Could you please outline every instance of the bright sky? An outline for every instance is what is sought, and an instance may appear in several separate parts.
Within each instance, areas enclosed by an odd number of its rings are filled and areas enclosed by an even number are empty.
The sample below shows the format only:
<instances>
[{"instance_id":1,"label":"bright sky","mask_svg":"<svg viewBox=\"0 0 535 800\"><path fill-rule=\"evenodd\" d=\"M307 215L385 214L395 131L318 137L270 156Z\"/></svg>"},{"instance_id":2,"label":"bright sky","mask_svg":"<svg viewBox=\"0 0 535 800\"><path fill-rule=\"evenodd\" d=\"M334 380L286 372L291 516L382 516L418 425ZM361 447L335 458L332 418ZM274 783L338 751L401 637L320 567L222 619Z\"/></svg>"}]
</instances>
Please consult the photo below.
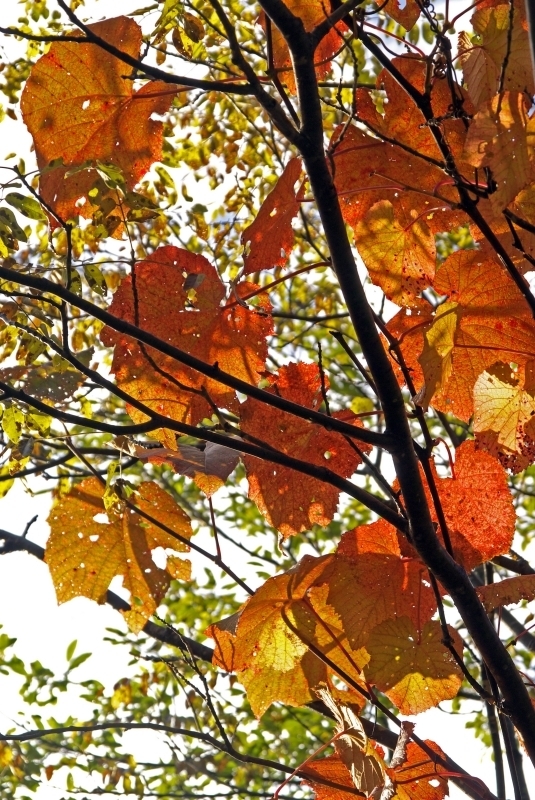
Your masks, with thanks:
<instances>
[{"instance_id":1,"label":"bright sky","mask_svg":"<svg viewBox=\"0 0 535 800\"><path fill-rule=\"evenodd\" d=\"M81 597L58 608L47 568L33 557L22 552L0 557L0 622L8 635L17 637L17 653L26 661L40 660L44 665L59 673L65 669L65 649L74 638L78 640L77 652L91 652L92 656L77 672L78 680L96 678L108 687L130 673L128 649L114 646L104 641L106 627L124 627L120 614ZM436 741L444 750L467 770L487 783L494 790L494 770L484 746L458 728L462 721L436 708L415 719L419 736ZM31 517L37 514L38 519L31 529L30 538L41 545L45 544L49 532L46 522L49 506L48 495L38 495L32 498L24 494L21 487L15 486L0 503L0 528L20 534ZM144 760L166 759L168 751L156 733L128 732L123 739L125 750ZM13 725L22 706L18 692L19 680L0 675L0 731L4 731ZM10 151L22 156L29 151L30 141L23 123L7 121L0 126L0 162ZM38 714L60 716L69 714L90 717L90 708L84 700L75 705L70 697L49 709L36 709ZM63 800L65 772L55 772L50 783L41 786L35 795L35 800ZM17 0L2 0L2 25L15 24L21 11ZM89 1L80 11L82 17L96 19L110 11L110 3ZM112 7L115 15L134 7L130 0L114 0ZM535 787L535 770L528 765L527 783ZM233 567L239 571L239 556L233 551ZM451 798L465 797L452 785ZM5 56L0 49L0 59Z\"/></svg>"}]
</instances>

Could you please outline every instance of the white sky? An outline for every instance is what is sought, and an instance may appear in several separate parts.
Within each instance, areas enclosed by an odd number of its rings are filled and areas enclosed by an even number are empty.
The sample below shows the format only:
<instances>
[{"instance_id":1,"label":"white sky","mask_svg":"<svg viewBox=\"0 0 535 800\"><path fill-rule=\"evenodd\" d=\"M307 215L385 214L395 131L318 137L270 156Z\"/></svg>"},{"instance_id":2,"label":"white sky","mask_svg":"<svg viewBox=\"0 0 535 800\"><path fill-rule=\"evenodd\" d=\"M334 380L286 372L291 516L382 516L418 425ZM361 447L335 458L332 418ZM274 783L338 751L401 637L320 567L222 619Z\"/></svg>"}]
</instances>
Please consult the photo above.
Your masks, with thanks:
<instances>
[{"instance_id":1,"label":"white sky","mask_svg":"<svg viewBox=\"0 0 535 800\"><path fill-rule=\"evenodd\" d=\"M78 640L77 653L91 652L92 656L76 673L78 680L94 678L111 688L116 681L130 673L128 648L114 646L104 641L106 627L124 627L121 615L109 608L80 597L58 608L47 567L29 554L16 553L0 557L0 621L6 634L17 637L16 652L25 661L39 660L46 666L59 673L65 669L65 649L74 638ZM418 735L436 742L467 770L487 783L494 791L494 771L487 752L481 743L474 740L470 732L464 732L460 718L435 709L416 717ZM43 546L48 535L46 521L49 505L48 495L31 497L23 493L22 487L15 486L0 503L0 528L20 534L28 520L35 514L40 515L30 531L30 538ZM136 758L151 760L166 756L168 752L161 737L156 733L129 732L123 737L124 748ZM17 690L20 682L16 679L0 675L0 731L11 727L22 706ZM10 152L15 151L19 156L29 153L30 139L22 123L6 120L0 127L0 162ZM79 12L82 17L98 18L113 10L114 16L135 7L131 0L114 0L113 4L89 1ZM57 706L35 710L45 717L71 714L89 718L91 710L85 700L73 704L72 698L63 697ZM65 770L54 774L50 783L42 785L35 794L35 800L63 800L65 796ZM15 24L22 8L16 0L2 0L2 25ZM535 770L528 764L527 772L528 785L535 786ZM455 798L465 797L451 784L450 796ZM239 556L233 551L233 567L239 571ZM139 0L140 7L146 4Z\"/></svg>"}]
</instances>

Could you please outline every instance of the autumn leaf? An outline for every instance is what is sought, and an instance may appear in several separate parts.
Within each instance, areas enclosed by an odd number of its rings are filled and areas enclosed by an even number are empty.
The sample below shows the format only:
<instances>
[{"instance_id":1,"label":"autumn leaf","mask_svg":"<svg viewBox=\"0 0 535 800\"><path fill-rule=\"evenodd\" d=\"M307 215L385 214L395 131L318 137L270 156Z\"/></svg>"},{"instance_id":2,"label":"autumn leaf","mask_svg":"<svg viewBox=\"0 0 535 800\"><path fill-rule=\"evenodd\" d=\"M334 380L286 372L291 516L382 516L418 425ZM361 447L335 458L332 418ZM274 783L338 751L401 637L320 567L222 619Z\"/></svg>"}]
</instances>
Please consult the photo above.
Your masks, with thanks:
<instances>
[{"instance_id":1,"label":"autumn leaf","mask_svg":"<svg viewBox=\"0 0 535 800\"><path fill-rule=\"evenodd\" d=\"M490 194L490 201L495 213L501 212L534 177L534 167L533 126L528 117L530 106L522 92L506 92L495 96L475 115L470 126L465 146L465 159L476 168L489 167L496 185L496 190Z\"/></svg>"},{"instance_id":2,"label":"autumn leaf","mask_svg":"<svg viewBox=\"0 0 535 800\"><path fill-rule=\"evenodd\" d=\"M401 353L412 375L419 401L424 405L430 402L434 407L467 421L474 413L473 392L476 381L482 372L497 361L510 360L518 364L525 364L532 356L535 327L530 310L515 285L494 256L486 248L454 252L437 270L434 288L438 295L446 298L448 305L439 306L433 318L431 308L422 303L409 313L401 310L388 325L390 332L399 340Z\"/></svg>"},{"instance_id":3,"label":"autumn leaf","mask_svg":"<svg viewBox=\"0 0 535 800\"><path fill-rule=\"evenodd\" d=\"M520 575L483 586L477 587L476 591L487 612L490 613L494 610L502 606L515 605L519 603L523 600L532 601L535 597L535 575Z\"/></svg>"},{"instance_id":4,"label":"autumn leaf","mask_svg":"<svg viewBox=\"0 0 535 800\"><path fill-rule=\"evenodd\" d=\"M488 101L497 93L503 64L507 53L507 65L503 77L503 87L506 92L526 92L531 95L535 90L524 4L521 0L513 0L513 14L511 18L511 4L490 2L479 4L471 19L475 35L472 40L462 39L462 62L464 79L469 93L476 107Z\"/></svg>"},{"instance_id":5,"label":"autumn leaf","mask_svg":"<svg viewBox=\"0 0 535 800\"><path fill-rule=\"evenodd\" d=\"M172 576L186 581L191 573L189 563L170 555L165 570L157 566L151 556L151 551L159 547L177 552L187 552L188 546L153 522L148 522L131 508L119 505L105 511L103 501L104 487L97 478L92 477L84 480L55 502L48 519L51 531L46 548L45 559L49 567L59 604L78 596L84 596L102 603L113 577L122 576L125 588L130 592L132 609L123 613L131 629L138 633L156 609L166 592ZM172 530L183 539L189 539L192 533L189 519L168 493L152 482L142 484L130 500L143 512Z\"/></svg>"},{"instance_id":6,"label":"autumn leaf","mask_svg":"<svg viewBox=\"0 0 535 800\"><path fill-rule=\"evenodd\" d=\"M327 686L320 686L315 692L325 704L334 716L336 734L333 740L336 752L349 772L353 785L366 796L372 795L374 791L383 786L385 779L385 767L383 759L370 743L361 722L353 708L335 701Z\"/></svg>"},{"instance_id":7,"label":"autumn leaf","mask_svg":"<svg viewBox=\"0 0 535 800\"><path fill-rule=\"evenodd\" d=\"M246 689L249 701L256 716L260 717L272 703L278 701L297 706L313 701L312 688L327 678L326 668L318 658L309 652L307 641L313 642L317 621L303 600L308 589L322 572L331 558L327 556L322 558L305 557L294 570L272 578L265 582L243 607L235 625L225 625L220 633L217 626L211 626L206 633L214 638L218 645L216 658L226 669L236 672ZM300 637L288 626L288 622L300 632Z\"/></svg>"},{"instance_id":8,"label":"autumn leaf","mask_svg":"<svg viewBox=\"0 0 535 800\"><path fill-rule=\"evenodd\" d=\"M334 131L330 144L335 170L334 178L343 215L347 223L355 228L376 202L387 201L393 206L393 215L396 220L398 205L400 209L399 226L405 227L404 220L422 219L434 234L468 222L464 214L452 208L450 204L456 201L450 186L443 186L443 172L432 163L413 154L409 154L400 146L379 139L351 125L349 128L340 127ZM397 136L399 130L390 131L391 123L378 114L369 97L365 93L366 116L374 130L383 130L390 137ZM433 159L437 156L433 144L427 137L422 140L421 130L416 127L410 144L413 148L419 145L431 151ZM421 119L412 122L407 119L406 124L421 125ZM432 196L439 185L439 197ZM364 110L359 93L359 109Z\"/></svg>"},{"instance_id":9,"label":"autumn leaf","mask_svg":"<svg viewBox=\"0 0 535 800\"><path fill-rule=\"evenodd\" d=\"M443 775L446 771L444 767L437 763L414 742L409 742L407 746L406 759L403 763L399 765L390 773L396 787L396 793L393 800L442 800L448 793L448 781ZM440 747L430 740L424 740L425 744L435 752L440 758L444 759L444 754Z\"/></svg>"},{"instance_id":10,"label":"autumn leaf","mask_svg":"<svg viewBox=\"0 0 535 800\"><path fill-rule=\"evenodd\" d=\"M532 360L514 370L511 365L500 362L493 365L480 374L474 386L474 404L475 408L473 424L476 440L479 446L499 459L502 464L516 473L524 469L535 460L535 362Z\"/></svg>"},{"instance_id":11,"label":"autumn leaf","mask_svg":"<svg viewBox=\"0 0 535 800\"><path fill-rule=\"evenodd\" d=\"M314 53L314 62L316 69L316 75L320 79L326 75L329 70L329 62L337 52L343 47L344 41L342 33L348 29L344 22L338 22L321 40ZM272 42L273 67L280 73L279 77L286 86L291 94L295 94L296 87L291 58L285 39L276 26L272 24L271 38ZM285 5L290 11L302 21L305 31L310 32L327 18L329 13L328 8L322 0L286 0ZM265 16L261 16L261 21L264 27L266 26Z\"/></svg>"},{"instance_id":12,"label":"autumn leaf","mask_svg":"<svg viewBox=\"0 0 535 800\"><path fill-rule=\"evenodd\" d=\"M41 174L40 192L48 204L65 220L80 214L85 217L93 216L87 196L97 178L97 172L90 168L92 162L112 164L122 170L127 189L132 189L161 155L163 124L153 118L153 114L162 114L168 110L176 90L162 82L149 82L136 92L125 64L95 44L68 42L54 42L47 53L35 63L22 94L21 105L24 120L33 138L39 167L42 171L54 160L61 158L63 165ZM142 41L141 27L128 17L118 17L88 26L92 32L134 58L138 58ZM88 168L66 177L69 171L87 163ZM51 217L51 225L56 228L57 222Z\"/></svg>"},{"instance_id":13,"label":"autumn leaf","mask_svg":"<svg viewBox=\"0 0 535 800\"><path fill-rule=\"evenodd\" d=\"M326 525L333 517L338 503L339 491L336 487L283 466L271 464L250 456L244 456L249 486L249 495L267 520L285 537L307 530L314 524ZM359 454L344 437L277 409L270 409L268 426L266 423L265 406L249 397L241 408L241 427L246 434L251 435L282 452L320 467L325 467L343 477L351 476L361 460ZM271 390L284 398L308 408L318 409L322 402L321 379L318 367L314 364L297 363L281 367L277 376L270 377ZM350 412L340 412L332 416L357 425L357 418ZM367 451L365 446L360 445L363 451Z\"/></svg>"},{"instance_id":14,"label":"autumn leaf","mask_svg":"<svg viewBox=\"0 0 535 800\"><path fill-rule=\"evenodd\" d=\"M438 481L438 488L447 523L451 531L454 550L462 559L468 569L508 551L511 546L514 533L516 516L505 470L497 461L486 453L477 450L474 441L466 441L456 450L455 465L455 478L445 478Z\"/></svg>"},{"instance_id":15,"label":"autumn leaf","mask_svg":"<svg viewBox=\"0 0 535 800\"><path fill-rule=\"evenodd\" d=\"M514 533L516 516L505 470L495 458L478 449L474 441L465 441L456 449L454 477L440 478L432 461L429 465L434 478L455 556L467 570L508 551L511 546ZM422 476L431 514L438 527L438 516L422 471ZM399 490L399 484L395 481L394 489Z\"/></svg>"},{"instance_id":16,"label":"autumn leaf","mask_svg":"<svg viewBox=\"0 0 535 800\"><path fill-rule=\"evenodd\" d=\"M221 369L254 385L259 381L267 353L266 337L272 330L271 319L260 311L270 310L268 301L264 298L258 312L231 300L224 306L225 288L213 266L202 256L171 246L158 248L150 257L135 266L135 293L132 276L125 278L114 296L109 312L120 318L139 325L146 331L210 364L218 364ZM104 344L115 347L112 368L119 386L154 411L175 420L194 424L212 415L214 405L238 412L239 405L234 391L182 365L175 360L106 327L100 336ZM146 414L128 405L128 412L134 421L146 421ZM243 283L236 288L237 293L255 290L255 284Z\"/></svg>"},{"instance_id":17,"label":"autumn leaf","mask_svg":"<svg viewBox=\"0 0 535 800\"><path fill-rule=\"evenodd\" d=\"M294 243L294 233L292 227L292 221L299 211L300 201L294 187L302 172L301 160L293 157L288 163L273 189L264 201L253 223L242 232L241 241L245 248L244 263L244 274L249 274L263 269L284 266L287 262Z\"/></svg>"},{"instance_id":18,"label":"autumn leaf","mask_svg":"<svg viewBox=\"0 0 535 800\"><path fill-rule=\"evenodd\" d=\"M379 690L385 693L403 714L418 714L456 696L462 682L462 674L449 651L442 643L443 634L439 621L428 621L419 630L408 617L387 619L373 629L366 645L371 660L365 670L368 681L376 685ZM459 635L453 628L447 627L458 655L462 658L463 646Z\"/></svg>"},{"instance_id":19,"label":"autumn leaf","mask_svg":"<svg viewBox=\"0 0 535 800\"><path fill-rule=\"evenodd\" d=\"M344 630L353 648L367 647L368 638L375 627L385 620L409 617L416 626L430 619L436 610L436 601L427 578L427 571L418 559L402 556L399 546L395 529L383 520L367 525L362 525L343 535L334 562L327 568L324 577L329 586L328 601L340 616ZM349 595L352 599L351 603L346 602Z\"/></svg>"},{"instance_id":20,"label":"autumn leaf","mask_svg":"<svg viewBox=\"0 0 535 800\"><path fill-rule=\"evenodd\" d=\"M390 0L386 10L389 16L401 25L408 31L412 29L420 16L421 8L416 0Z\"/></svg>"},{"instance_id":21,"label":"autumn leaf","mask_svg":"<svg viewBox=\"0 0 535 800\"><path fill-rule=\"evenodd\" d=\"M351 779L349 771L338 754L327 756L327 757L310 762L304 766L302 771L311 776L302 783L310 786L314 792L316 800L354 800L355 796L354 791L344 792L342 787L346 787L350 790L354 790L354 785ZM315 781L313 777L319 777L340 785L340 789L324 785Z\"/></svg>"},{"instance_id":22,"label":"autumn leaf","mask_svg":"<svg viewBox=\"0 0 535 800\"><path fill-rule=\"evenodd\" d=\"M434 237L424 218L418 218L416 211L411 211L398 204L396 211L390 201L384 199L373 205L355 229L355 243L374 284L379 285L388 298L399 305L410 305L415 297L433 282L435 268L436 251Z\"/></svg>"},{"instance_id":23,"label":"autumn leaf","mask_svg":"<svg viewBox=\"0 0 535 800\"><path fill-rule=\"evenodd\" d=\"M364 649L355 650L351 647L343 630L339 616L327 601L328 587L324 585L324 573L333 556L317 558L306 556L291 570L268 580L242 608L238 614L211 627L205 632L217 642L213 662L229 671L235 672L247 691L248 699L256 716L261 716L272 702L278 701L300 706L314 699L313 689L327 679L328 674L335 674L347 683L347 678L365 689L360 672L370 658ZM363 697L352 689L339 695L350 696L354 705L363 706ZM327 657L325 664L317 652Z\"/></svg>"}]
</instances>

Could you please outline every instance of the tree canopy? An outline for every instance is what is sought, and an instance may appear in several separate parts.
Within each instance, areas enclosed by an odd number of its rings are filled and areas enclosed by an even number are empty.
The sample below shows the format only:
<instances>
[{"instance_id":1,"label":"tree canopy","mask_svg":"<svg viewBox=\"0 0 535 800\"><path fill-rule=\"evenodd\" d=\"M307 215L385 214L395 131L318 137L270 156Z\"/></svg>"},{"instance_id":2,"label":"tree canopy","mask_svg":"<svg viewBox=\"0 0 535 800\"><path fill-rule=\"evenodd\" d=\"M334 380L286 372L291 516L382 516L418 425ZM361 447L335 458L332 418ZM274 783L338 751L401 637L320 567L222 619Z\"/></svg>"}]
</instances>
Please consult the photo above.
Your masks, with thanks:
<instances>
[{"instance_id":1,"label":"tree canopy","mask_svg":"<svg viewBox=\"0 0 535 800\"><path fill-rule=\"evenodd\" d=\"M522 758L535 762L535 638L530 631L535 572L528 559L535 526L535 301L529 280L535 267L535 88L529 3L522 0L431 3L427 0L159 0L111 18L109 4L79 0L24 0L17 25L0 27L6 54L0 68L1 124L27 126L33 153L7 153L0 172L0 497L19 481L31 495L37 485L50 491L49 536L45 549L32 540L30 501L26 531L0 531L0 554L22 551L46 563L59 604L81 596L117 609L113 641L131 646L136 672L108 691L96 680L76 681L76 670L89 656L69 647L65 675L18 658L14 630L0 633L0 671L21 676L24 720L0 733L0 777L14 798L30 798L41 784L61 775L68 799L102 794L166 798L240 797L396 800L443 800L452 784L474 800L505 800L509 781L515 800L529 800ZM450 757L438 731L433 741L419 737L417 714L439 706L454 713L469 703L469 730L459 715L459 737L479 736L492 751L495 771L485 784ZM169 758L137 763L123 747L123 733L146 728L166 737ZM51 709L62 694L87 700L87 717L56 718Z\"/></svg>"}]
</instances>

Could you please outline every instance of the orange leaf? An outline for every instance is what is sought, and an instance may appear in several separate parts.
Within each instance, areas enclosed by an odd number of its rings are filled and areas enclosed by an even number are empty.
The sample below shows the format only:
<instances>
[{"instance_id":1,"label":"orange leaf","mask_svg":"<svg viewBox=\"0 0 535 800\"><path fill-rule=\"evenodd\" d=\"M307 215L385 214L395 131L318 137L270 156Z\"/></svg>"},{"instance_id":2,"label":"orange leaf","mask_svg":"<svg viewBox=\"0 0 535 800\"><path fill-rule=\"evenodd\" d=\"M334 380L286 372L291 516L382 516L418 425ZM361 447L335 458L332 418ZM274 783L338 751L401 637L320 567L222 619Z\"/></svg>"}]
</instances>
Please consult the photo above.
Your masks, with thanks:
<instances>
[{"instance_id":1,"label":"orange leaf","mask_svg":"<svg viewBox=\"0 0 535 800\"><path fill-rule=\"evenodd\" d=\"M249 274L260 270L285 265L293 247L294 235L291 222L299 211L300 201L294 188L302 172L301 160L293 157L288 163L273 189L264 201L254 222L243 231L241 240L246 249L244 260L244 274Z\"/></svg>"},{"instance_id":2,"label":"orange leaf","mask_svg":"<svg viewBox=\"0 0 535 800\"><path fill-rule=\"evenodd\" d=\"M501 606L517 604L523 600L532 601L535 597L535 575L521 575L484 586L478 587L476 591L485 608L489 613Z\"/></svg>"},{"instance_id":3,"label":"orange leaf","mask_svg":"<svg viewBox=\"0 0 535 800\"><path fill-rule=\"evenodd\" d=\"M434 287L438 295L445 295L449 303L438 307L435 318L422 302L410 315L402 310L389 324L389 329L401 342L401 352L411 372L421 402L428 403L447 413L451 412L461 419L468 421L474 412L473 399L474 386L480 374L492 364L501 360L524 364L532 357L535 338L535 325L530 311L520 292L496 259L485 249L454 252L437 270Z\"/></svg>"},{"instance_id":4,"label":"orange leaf","mask_svg":"<svg viewBox=\"0 0 535 800\"><path fill-rule=\"evenodd\" d=\"M48 518L51 531L46 548L45 559L49 567L59 604L80 595L103 603L112 578L123 575L124 586L131 594L132 610L123 613L131 629L139 633L147 619L153 614L168 588L171 577L189 579L189 563L170 557L165 571L159 568L151 558L151 551L158 547L183 552L190 548L153 523L149 523L132 509L115 506L106 513L103 502L104 486L94 477L84 480L56 502ZM154 482L141 484L138 491L131 499L140 509L184 538L189 539L192 533L189 519L171 497Z\"/></svg>"},{"instance_id":5,"label":"orange leaf","mask_svg":"<svg viewBox=\"0 0 535 800\"><path fill-rule=\"evenodd\" d=\"M41 177L40 190L45 200L62 218L67 219L79 214L90 218L89 202L81 205L76 201L86 197L97 177L96 170L86 170L65 178L67 169L98 160L106 164L112 164L122 169L128 190L132 189L161 155L163 125L151 117L167 111L176 91L164 82L151 82L134 92L132 80L124 75L130 71L124 63L92 43L56 42L35 64L22 94L21 105L24 120L33 137L39 169L44 169L51 161L62 158L65 166L54 169ZM142 38L141 28L128 17L118 17L88 26L92 32L135 58L139 57Z\"/></svg>"},{"instance_id":6,"label":"orange leaf","mask_svg":"<svg viewBox=\"0 0 535 800\"><path fill-rule=\"evenodd\" d=\"M417 627L430 619L436 610L436 600L427 580L427 570L419 560L402 557L394 528L382 519L370 525L360 526L342 536L336 559L323 576L329 585L328 601L340 616L344 630L352 647L357 648L365 646L372 631L378 624L389 619L410 618ZM351 603L346 601L351 595Z\"/></svg>"},{"instance_id":7,"label":"orange leaf","mask_svg":"<svg viewBox=\"0 0 535 800\"><path fill-rule=\"evenodd\" d=\"M366 646L371 659L365 671L368 681L375 684L399 709L402 714L418 714L456 696L462 682L462 674L451 654L442 643L442 631L439 621L428 621L419 631L407 616L397 619L388 619L373 629ZM448 628L457 652L462 657L463 646L459 635L454 629Z\"/></svg>"},{"instance_id":8,"label":"orange leaf","mask_svg":"<svg viewBox=\"0 0 535 800\"><path fill-rule=\"evenodd\" d=\"M113 314L132 323L137 322L145 330L210 364L218 363L222 369L246 381L256 384L260 378L267 352L266 337L273 329L270 318L234 302L221 306L226 290L214 268L203 256L170 246L160 248L135 267L136 307L131 276L125 278L115 294L109 310ZM239 407L234 391L127 337L106 327L100 336L104 344L115 347L112 368L119 386L155 411L172 419L195 424L214 412L201 390L205 391L216 405L237 411ZM127 408L134 421L145 421L147 416L132 407ZM255 290L254 284L244 283L236 287L237 293ZM270 308L268 301L263 298L263 311Z\"/></svg>"},{"instance_id":9,"label":"orange leaf","mask_svg":"<svg viewBox=\"0 0 535 800\"><path fill-rule=\"evenodd\" d=\"M334 667L328 669L338 675L337 668L364 688L360 672L369 659L365 649L353 650L347 640L338 615L326 601L328 590L324 578L325 569L333 560L332 556L317 558L306 556L290 571L270 579L248 600L238 614L212 626L205 633L216 640L214 663L235 673L246 689L249 701L255 714L260 717L272 702L278 701L300 706L314 699L312 690L327 679L328 672L320 657L308 649L310 645L326 656ZM340 694L351 697L353 704L363 705L362 697L352 688Z\"/></svg>"},{"instance_id":10,"label":"orange leaf","mask_svg":"<svg viewBox=\"0 0 535 800\"><path fill-rule=\"evenodd\" d=\"M412 29L420 16L421 8L416 0L394 0L390 0L385 10L388 15L402 26L408 31Z\"/></svg>"},{"instance_id":11,"label":"orange leaf","mask_svg":"<svg viewBox=\"0 0 535 800\"><path fill-rule=\"evenodd\" d=\"M338 22L320 42L314 53L314 61L318 78L324 77L329 70L329 62L338 51L343 47L344 43L341 33L348 29L344 22ZM295 94L296 87L291 58L285 39L276 26L272 23L272 43L273 65L279 74L281 82L286 85L291 94ZM309 32L326 19L329 13L328 8L323 0L285 0L284 5L296 16L302 20L305 31ZM265 27L265 19L262 15L261 20Z\"/></svg>"},{"instance_id":12,"label":"orange leaf","mask_svg":"<svg viewBox=\"0 0 535 800\"><path fill-rule=\"evenodd\" d=\"M397 218L397 207L401 207L401 220L408 215L412 219L421 218L435 234L467 222L465 215L450 208L449 203L455 200L452 188L444 182L444 174L440 169L395 145L384 142L352 126L335 130L331 140L335 169L334 178L340 201L342 212L347 223L353 227L364 217L370 207L382 200L387 200L394 206L394 217ZM366 113L373 122L373 128L386 127L385 133L391 136L389 128L374 108ZM370 98L365 93L366 105L372 104ZM422 146L431 148L431 144L425 139ZM436 189L442 198L432 196ZM433 157L438 157L433 149ZM418 130L415 135L422 136Z\"/></svg>"},{"instance_id":13,"label":"orange leaf","mask_svg":"<svg viewBox=\"0 0 535 800\"><path fill-rule=\"evenodd\" d=\"M474 399L475 409L473 425L478 445L498 458L503 465L516 473L524 469L535 460L535 362L531 360L514 372L509 364L499 362L491 366L478 377L474 389Z\"/></svg>"},{"instance_id":14,"label":"orange leaf","mask_svg":"<svg viewBox=\"0 0 535 800\"><path fill-rule=\"evenodd\" d=\"M466 441L456 450L455 465L455 478L447 478L437 481L440 497L456 554L468 569L508 551L511 546L514 533L516 516L506 474L502 466L492 456L477 450L474 441Z\"/></svg>"},{"instance_id":15,"label":"orange leaf","mask_svg":"<svg viewBox=\"0 0 535 800\"><path fill-rule=\"evenodd\" d=\"M216 662L237 673L246 690L250 704L256 716L261 716L271 703L278 701L297 706L314 700L311 689L327 678L326 669L320 660L308 651L306 641L313 642L317 623L315 617L302 601L308 589L333 557L327 556L322 558L306 557L291 571L270 579L247 601L239 615L236 628L235 617L225 621L222 631L212 625L206 633L217 640ZM302 633L302 639L288 626L285 617Z\"/></svg>"},{"instance_id":16,"label":"orange leaf","mask_svg":"<svg viewBox=\"0 0 535 800\"><path fill-rule=\"evenodd\" d=\"M394 769L390 773L396 787L396 793L393 800L442 800L448 793L448 781L442 775L445 771L444 767L437 764L414 742L409 742L407 746L407 757L404 763ZM444 758L444 753L435 743L429 740L424 740L426 744L442 758Z\"/></svg>"},{"instance_id":17,"label":"orange leaf","mask_svg":"<svg viewBox=\"0 0 535 800\"><path fill-rule=\"evenodd\" d=\"M354 791L345 792L342 787L346 787L350 790L354 790L354 786L350 776L349 771L338 754L319 759L307 764L302 771L307 773L311 777L302 782L312 787L316 800L354 800L355 796ZM340 785L340 789L320 784L314 781L314 776L328 780Z\"/></svg>"},{"instance_id":18,"label":"orange leaf","mask_svg":"<svg viewBox=\"0 0 535 800\"><path fill-rule=\"evenodd\" d=\"M244 459L249 483L249 494L269 523L275 526L285 538L308 529L314 524L327 525L333 517L338 503L339 492L337 488L283 466L274 465L246 455ZM269 424L266 424L265 406L249 397L241 409L242 430L287 454L320 467L326 467L342 477L350 477L360 462L360 457L344 437L275 409L269 410ZM278 376L271 378L271 390L285 398L309 408L318 409L322 401L320 372L316 365L300 363L281 367ZM342 412L333 416L354 424L359 423L352 413Z\"/></svg>"}]
</instances>

